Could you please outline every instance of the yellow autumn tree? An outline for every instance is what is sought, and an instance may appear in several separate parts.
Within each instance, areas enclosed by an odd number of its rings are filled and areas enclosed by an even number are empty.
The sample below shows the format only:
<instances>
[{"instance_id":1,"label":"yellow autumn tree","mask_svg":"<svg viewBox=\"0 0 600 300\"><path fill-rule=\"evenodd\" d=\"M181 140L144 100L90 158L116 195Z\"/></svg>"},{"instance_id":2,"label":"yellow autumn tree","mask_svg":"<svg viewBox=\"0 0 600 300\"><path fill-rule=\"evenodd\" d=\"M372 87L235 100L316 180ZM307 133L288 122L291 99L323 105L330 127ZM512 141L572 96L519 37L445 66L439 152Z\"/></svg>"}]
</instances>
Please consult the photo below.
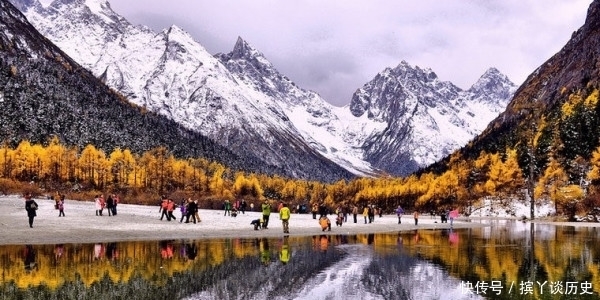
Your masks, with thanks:
<instances>
[{"instance_id":1,"label":"yellow autumn tree","mask_svg":"<svg viewBox=\"0 0 600 300\"><path fill-rule=\"evenodd\" d=\"M539 178L538 183L534 191L534 194L537 199L544 198L551 200L555 203L555 209L557 209L563 197L561 190L568 185L568 176L560 163L552 156L542 176Z\"/></svg>"},{"instance_id":2,"label":"yellow autumn tree","mask_svg":"<svg viewBox=\"0 0 600 300\"><path fill-rule=\"evenodd\" d=\"M50 140L48 145L46 149L46 154L48 158L48 172L46 175L50 177L53 180L68 180L68 175L66 163L67 163L66 158L67 151L66 147L61 144L58 137L54 136Z\"/></svg>"},{"instance_id":3,"label":"yellow autumn tree","mask_svg":"<svg viewBox=\"0 0 600 300\"><path fill-rule=\"evenodd\" d=\"M488 174L488 178L484 186L487 194L490 195L499 200L503 203L506 198L516 195L518 190L523 187L524 183L523 175L518 163L516 150L512 149L507 149L506 154L506 159L502 160L499 154L494 154L489 157L490 161Z\"/></svg>"},{"instance_id":4,"label":"yellow autumn tree","mask_svg":"<svg viewBox=\"0 0 600 300\"><path fill-rule=\"evenodd\" d=\"M14 163L14 150L7 145L9 144L5 142L0 149L0 163L2 170L1 176L4 178L8 178L12 176L11 175L13 169Z\"/></svg>"},{"instance_id":5,"label":"yellow autumn tree","mask_svg":"<svg viewBox=\"0 0 600 300\"><path fill-rule=\"evenodd\" d=\"M78 165L80 170L80 174L83 181L93 184L97 186L101 184L101 182L106 174L104 174L105 169L104 168L108 165L106 161L106 157L103 151L99 150L94 146L90 144L85 147L82 151L80 156L78 160Z\"/></svg>"},{"instance_id":6,"label":"yellow autumn tree","mask_svg":"<svg viewBox=\"0 0 600 300\"><path fill-rule=\"evenodd\" d=\"M578 185L568 185L560 188L555 192L554 200L558 207L562 208L569 218L572 222L577 212L580 207L581 202L584 197L584 192L582 188Z\"/></svg>"},{"instance_id":7,"label":"yellow autumn tree","mask_svg":"<svg viewBox=\"0 0 600 300\"><path fill-rule=\"evenodd\" d=\"M218 166L214 166L214 170L209 182L210 191L213 195L220 196L224 196L225 192L225 182L223 178L223 174L225 173L225 169L223 166L219 165Z\"/></svg>"},{"instance_id":8,"label":"yellow autumn tree","mask_svg":"<svg viewBox=\"0 0 600 300\"><path fill-rule=\"evenodd\" d=\"M35 163L33 152L33 148L30 142L26 140L21 141L13 153L14 155L14 167L12 168L12 172L11 177L21 180L28 181L32 179L33 175L33 171Z\"/></svg>"},{"instance_id":9,"label":"yellow autumn tree","mask_svg":"<svg viewBox=\"0 0 600 300\"><path fill-rule=\"evenodd\" d=\"M310 185L312 186L310 194L310 204L312 205L321 203L326 198L327 194L324 184L323 184L319 182L314 182Z\"/></svg>"},{"instance_id":10,"label":"yellow autumn tree","mask_svg":"<svg viewBox=\"0 0 600 300\"><path fill-rule=\"evenodd\" d=\"M597 192L597 187L600 186L600 147L598 147L592 154L592 156L590 160L590 163L591 167L587 174L587 178L591 183L591 187L593 192Z\"/></svg>"}]
</instances>

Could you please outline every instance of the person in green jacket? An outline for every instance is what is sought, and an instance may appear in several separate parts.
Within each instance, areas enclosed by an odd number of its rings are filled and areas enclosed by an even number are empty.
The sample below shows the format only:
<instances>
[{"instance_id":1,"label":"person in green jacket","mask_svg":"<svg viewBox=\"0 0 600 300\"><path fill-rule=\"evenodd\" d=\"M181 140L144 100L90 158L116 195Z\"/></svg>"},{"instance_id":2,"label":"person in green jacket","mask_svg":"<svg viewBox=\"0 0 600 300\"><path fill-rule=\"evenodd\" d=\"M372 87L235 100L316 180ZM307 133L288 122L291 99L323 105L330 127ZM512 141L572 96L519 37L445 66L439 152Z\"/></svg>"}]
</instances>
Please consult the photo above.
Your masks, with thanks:
<instances>
[{"instance_id":1,"label":"person in green jacket","mask_svg":"<svg viewBox=\"0 0 600 300\"><path fill-rule=\"evenodd\" d=\"M285 233L289 233L289 220L291 213L289 208L287 204L285 202L280 210L279 215L280 213L280 218L282 222L283 228L283 232Z\"/></svg>"},{"instance_id":2,"label":"person in green jacket","mask_svg":"<svg viewBox=\"0 0 600 300\"><path fill-rule=\"evenodd\" d=\"M269 201L265 201L262 205L263 223L263 229L268 229L268 225L270 213L271 213L271 205L267 202Z\"/></svg>"}]
</instances>

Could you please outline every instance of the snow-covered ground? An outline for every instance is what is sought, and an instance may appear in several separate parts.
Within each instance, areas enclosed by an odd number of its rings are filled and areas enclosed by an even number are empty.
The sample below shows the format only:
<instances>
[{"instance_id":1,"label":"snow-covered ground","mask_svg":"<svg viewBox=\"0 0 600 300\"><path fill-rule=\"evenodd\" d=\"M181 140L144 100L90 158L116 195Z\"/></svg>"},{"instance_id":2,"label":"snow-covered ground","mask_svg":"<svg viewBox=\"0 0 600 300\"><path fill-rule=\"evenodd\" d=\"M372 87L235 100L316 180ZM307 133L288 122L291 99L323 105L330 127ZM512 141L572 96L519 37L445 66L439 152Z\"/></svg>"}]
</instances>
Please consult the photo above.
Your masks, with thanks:
<instances>
[{"instance_id":1,"label":"snow-covered ground","mask_svg":"<svg viewBox=\"0 0 600 300\"><path fill-rule=\"evenodd\" d=\"M23 198L19 196L0 196L0 204L3 208L0 212L0 244L40 244L125 241L130 240L155 240L177 238L189 238L193 239L227 237L275 237L283 235L282 224L276 211L271 214L268 229L254 231L250 222L261 217L261 213L257 211L247 212L236 217L224 216L223 210L200 210L199 214L202 221L197 224L179 222L181 215L180 210L175 210L176 221L160 220L159 206L119 204L117 216L108 216L106 209L103 216L95 216L95 203L66 200L65 207L66 217L58 217L58 211L54 209L54 200L35 199L39 205L33 228L29 228ZM439 217L434 219L428 215L422 215L417 226L411 215L403 216L401 225L396 215L376 216L373 224L365 224L363 216L359 214L357 223L353 223L352 216L340 227L336 226L334 216L330 215L332 226L331 232L322 232L317 220L310 214L292 214L290 221L290 235L339 234L349 234L387 232L428 228L447 228L451 225L439 223ZM478 226L484 225L458 221L454 223L454 228Z\"/></svg>"},{"instance_id":2,"label":"snow-covered ground","mask_svg":"<svg viewBox=\"0 0 600 300\"><path fill-rule=\"evenodd\" d=\"M510 218L524 219L525 218L529 219L530 215L530 203L515 200L511 201L506 205L504 206L497 204L499 202L488 199L484 199L479 205L473 205L471 217L487 217ZM534 213L536 218L554 215L555 211L553 204L545 200L542 204L535 206ZM464 209L468 211L468 208Z\"/></svg>"}]
</instances>

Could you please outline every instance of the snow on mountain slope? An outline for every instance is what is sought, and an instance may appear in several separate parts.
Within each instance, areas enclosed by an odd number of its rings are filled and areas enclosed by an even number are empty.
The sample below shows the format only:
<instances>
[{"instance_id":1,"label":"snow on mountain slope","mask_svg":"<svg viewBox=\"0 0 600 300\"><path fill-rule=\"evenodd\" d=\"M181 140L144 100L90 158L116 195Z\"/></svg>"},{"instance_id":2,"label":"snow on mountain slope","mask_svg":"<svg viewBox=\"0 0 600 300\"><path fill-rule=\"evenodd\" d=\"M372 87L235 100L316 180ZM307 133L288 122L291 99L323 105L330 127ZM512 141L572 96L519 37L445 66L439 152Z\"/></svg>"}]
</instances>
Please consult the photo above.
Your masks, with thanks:
<instances>
[{"instance_id":1,"label":"snow on mountain slope","mask_svg":"<svg viewBox=\"0 0 600 300\"><path fill-rule=\"evenodd\" d=\"M488 70L470 90L464 91L449 82L441 81L433 71L412 66L403 61L395 68L388 68L376 75L374 79L366 84L354 94L349 108L353 115L358 117L366 115L368 119L387 124L382 130L372 132L365 142L365 160L371 162L375 168L384 168L392 173L406 175L419 168L441 159L465 144L476 135L505 107L517 87L494 68Z\"/></svg>"},{"instance_id":2,"label":"snow on mountain slope","mask_svg":"<svg viewBox=\"0 0 600 300\"><path fill-rule=\"evenodd\" d=\"M350 177L351 173L330 161L311 148L300 138L300 134L283 111L270 97L243 83L183 30L174 25L157 34L146 27L132 25L111 10L108 2L101 0L57 0L45 7L35 1L28 3L15 0L38 29L77 61L105 80L108 85L120 91L133 102L148 109L165 115L190 129L200 132L236 152L251 152L268 164L280 166L287 176L330 181Z\"/></svg>"},{"instance_id":3,"label":"snow on mountain slope","mask_svg":"<svg viewBox=\"0 0 600 300\"><path fill-rule=\"evenodd\" d=\"M362 127L355 125L370 121L351 116L348 110L332 106L314 92L305 90L299 87L286 77L278 72L272 64L258 51L240 37L230 53L216 55L226 67L238 76L246 83L262 93L269 95L278 106L282 107L289 119L299 131L308 144L324 156L356 174L364 175L373 174L374 171L371 166L362 159L363 152L361 148L363 138L357 138L363 132Z\"/></svg>"},{"instance_id":4,"label":"snow on mountain slope","mask_svg":"<svg viewBox=\"0 0 600 300\"><path fill-rule=\"evenodd\" d=\"M515 86L495 69L491 69L467 92L447 82L442 82L430 69L423 70L403 62L396 68L384 70L357 92L348 107L332 107L316 93L302 89L282 74L257 50L239 37L231 53L211 55L185 31L173 25L158 34L143 26L134 26L113 11L106 0L56 0L45 6L34 0L12 0L41 32L72 57L137 104L170 117L186 127L200 132L234 151L250 151L267 162L285 168L289 175L304 178L347 178L346 170L358 175L375 175L383 172L405 175L436 161L465 144L484 128L505 107Z\"/></svg>"}]
</instances>

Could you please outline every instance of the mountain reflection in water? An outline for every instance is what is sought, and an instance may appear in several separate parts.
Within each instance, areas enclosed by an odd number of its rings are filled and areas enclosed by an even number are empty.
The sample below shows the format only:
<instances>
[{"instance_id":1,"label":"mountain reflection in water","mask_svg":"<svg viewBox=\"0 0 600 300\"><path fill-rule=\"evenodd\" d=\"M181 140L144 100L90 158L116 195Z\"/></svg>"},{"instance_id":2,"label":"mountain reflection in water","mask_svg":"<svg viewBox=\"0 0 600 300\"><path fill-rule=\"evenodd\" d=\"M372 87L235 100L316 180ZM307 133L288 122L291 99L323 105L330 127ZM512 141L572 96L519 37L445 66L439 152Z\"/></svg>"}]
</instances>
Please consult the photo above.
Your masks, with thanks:
<instances>
[{"instance_id":1,"label":"mountain reflection in water","mask_svg":"<svg viewBox=\"0 0 600 300\"><path fill-rule=\"evenodd\" d=\"M557 299L567 297L567 291L549 290L559 282L577 284L577 299L598 299L600 251L596 228L557 227L550 225L533 225L516 222L496 222L489 227L455 230L424 230L387 234L353 235L317 235L310 237L294 237L246 239L172 240L156 242L130 242L87 244L0 246L2 273L0 299L330 299ZM497 282L496 293L488 288L492 282ZM528 282L545 284L526 289ZM485 294L479 287L488 287Z\"/></svg>"}]
</instances>

